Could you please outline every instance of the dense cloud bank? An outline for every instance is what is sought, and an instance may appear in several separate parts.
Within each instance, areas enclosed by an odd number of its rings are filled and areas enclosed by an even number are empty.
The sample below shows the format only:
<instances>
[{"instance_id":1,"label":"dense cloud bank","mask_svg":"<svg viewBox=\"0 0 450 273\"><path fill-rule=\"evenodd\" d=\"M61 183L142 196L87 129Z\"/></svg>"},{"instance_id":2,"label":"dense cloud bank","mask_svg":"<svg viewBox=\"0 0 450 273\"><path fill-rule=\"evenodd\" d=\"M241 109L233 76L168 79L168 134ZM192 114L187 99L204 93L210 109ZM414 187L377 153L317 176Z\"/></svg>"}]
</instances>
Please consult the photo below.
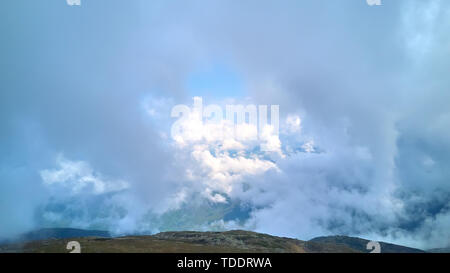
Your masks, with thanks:
<instances>
[{"instance_id":1,"label":"dense cloud bank","mask_svg":"<svg viewBox=\"0 0 450 273\"><path fill-rule=\"evenodd\" d=\"M450 244L450 128L450 82L447 76L450 65L450 4L446 1L383 1L383 6L368 6L365 1L324 1L246 1L242 3L196 1L168 3L164 1L83 1L80 7L67 6L65 1L8 1L0 12L0 27L4 37L1 44L0 143L0 237L7 238L40 226L67 226L87 228L106 228L116 233L147 233L173 228L179 215L203 215L190 221L186 220L181 227L199 229L242 228L304 239L327 234L357 235L420 247L443 247ZM239 76L241 93L211 91L203 98L206 104L249 104L280 105L280 138L273 140L278 152L264 153L252 141L226 142L205 136L192 139L184 134L180 142L170 138L171 108L180 103L191 105L193 96L201 95L186 87L192 74L218 65L227 67ZM206 130L201 124L186 123L187 130ZM229 207L238 208L238 213L229 214Z\"/></svg>"}]
</instances>

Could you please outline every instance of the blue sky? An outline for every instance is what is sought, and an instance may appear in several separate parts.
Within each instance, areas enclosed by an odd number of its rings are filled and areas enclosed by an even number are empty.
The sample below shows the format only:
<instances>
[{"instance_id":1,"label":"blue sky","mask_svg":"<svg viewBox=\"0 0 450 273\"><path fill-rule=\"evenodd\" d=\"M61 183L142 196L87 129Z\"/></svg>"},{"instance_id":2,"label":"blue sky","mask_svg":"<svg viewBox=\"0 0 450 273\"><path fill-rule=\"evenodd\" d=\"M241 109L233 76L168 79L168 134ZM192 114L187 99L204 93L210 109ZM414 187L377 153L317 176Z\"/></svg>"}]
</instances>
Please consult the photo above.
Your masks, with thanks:
<instances>
[{"instance_id":1,"label":"blue sky","mask_svg":"<svg viewBox=\"0 0 450 273\"><path fill-rule=\"evenodd\" d=\"M231 67L218 61L217 62L213 62L207 66L196 69L188 76L186 89L188 90L188 94L193 97L196 96L200 96L206 99L244 98L245 94L245 86L241 75Z\"/></svg>"},{"instance_id":2,"label":"blue sky","mask_svg":"<svg viewBox=\"0 0 450 273\"><path fill-rule=\"evenodd\" d=\"M68 6L64 0L7 0L0 11L0 29L3 37L0 46L0 238L12 238L20 233L42 227L69 227L106 229L116 234L143 232L150 233L171 229L246 229L303 239L330 234L346 234L422 247L444 247L450 244L450 194L448 166L450 162L449 63L450 4L446 1L383 1L383 6L370 6L364 1L246 1L242 3L223 1L155 1L81 0L81 6ZM255 143L224 141L212 137L215 131L190 121L183 124L189 134L175 140L170 137L170 129L175 120L170 115L172 107L178 104L192 105L194 97L203 97L203 104L232 104L280 105L280 137L270 139L277 152L265 153L256 148ZM184 220L174 221L178 215L185 215Z\"/></svg>"}]
</instances>

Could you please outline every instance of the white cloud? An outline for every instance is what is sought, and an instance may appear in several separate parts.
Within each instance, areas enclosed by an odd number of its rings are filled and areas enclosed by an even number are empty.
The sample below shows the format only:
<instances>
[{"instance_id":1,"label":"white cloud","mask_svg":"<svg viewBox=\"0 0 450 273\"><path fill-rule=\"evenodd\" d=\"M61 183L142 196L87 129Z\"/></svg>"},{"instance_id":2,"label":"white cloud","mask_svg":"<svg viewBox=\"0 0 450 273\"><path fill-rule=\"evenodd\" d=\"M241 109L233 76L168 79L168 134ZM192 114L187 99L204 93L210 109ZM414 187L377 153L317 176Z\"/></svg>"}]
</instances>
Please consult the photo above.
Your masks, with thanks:
<instances>
[{"instance_id":1,"label":"white cloud","mask_svg":"<svg viewBox=\"0 0 450 273\"><path fill-rule=\"evenodd\" d=\"M209 151L210 146L206 145L194 145L190 151L193 161L189 169L190 179L194 181L198 181L204 185L204 190L207 195L211 196L211 200L224 201L218 196L214 196L209 193L216 191L227 194L231 193L235 184L243 181L244 177L258 175L272 169L277 170L276 164L272 161L259 158L256 154L250 154L238 153L231 155L228 151L221 149L221 146L216 146L214 152Z\"/></svg>"},{"instance_id":2,"label":"white cloud","mask_svg":"<svg viewBox=\"0 0 450 273\"><path fill-rule=\"evenodd\" d=\"M206 3L193 1L185 5L158 5L156 9L151 1L140 1L138 9L129 8L126 13L108 8L104 18L108 23L97 25L95 16L86 17L92 27L105 35L90 38L85 54L66 54L79 52L77 43L51 43L51 39L42 39L44 47L30 51L30 57L43 62L32 62L20 57L27 45L33 45L33 33L51 37L60 35L59 28L23 28L25 40L9 40L9 47L19 49L2 56L6 63L14 63L29 81L24 82L13 76L5 79L8 92L1 92L0 123L5 126L0 137L1 189L2 232L31 226L35 208L46 203L46 196L37 198L48 188L58 193L52 196L76 193L77 209L88 214L81 222L90 223L100 209L82 199L93 195L99 199L106 193L122 187L117 177L126 177L130 195L118 194L108 200L109 226L131 231L149 210L161 212L190 200L190 193L204 193L211 201L222 202L227 193L250 204L254 210L248 227L271 233L305 237L313 234L362 232L383 235L384 231L407 226L405 233L416 234L415 240L427 240L426 234L436 232L436 240L448 238L448 183L449 141L448 87L450 7L448 1L399 1L391 2L377 11L348 1L323 3L318 1L305 1L300 5L279 5L272 1L250 1L237 5L224 1L207 4L212 13L197 12ZM185 131L172 146L167 144L167 107L189 95L183 93L185 80L199 63L215 61L217 57L225 57L235 65L254 104L276 104L287 117L280 129L294 134L278 138L269 132L266 139L269 148L287 151L284 158L256 151L254 142L248 139L253 128L241 128L242 139L222 138L223 124L200 125L194 121L186 121ZM82 158L83 162L67 160L51 170L48 155L61 150L70 158ZM149 93L169 98L149 101L144 109L137 103ZM42 24L52 26L59 18L48 15ZM7 8L15 15L6 19L20 18L21 8ZM35 184L39 170L45 186L40 188ZM137 25L133 9L145 14ZM47 12L47 7L36 5L38 15ZM68 27L76 27L77 21L64 20ZM318 13L328 15L317 23ZM400 190L401 199L395 199L395 190ZM60 214L65 221L74 214ZM249 188L245 192L240 188L245 183ZM112 49L104 52L105 44ZM39 86L39 92L29 92ZM298 152L301 145L306 153ZM169 18L177 18L177 25Z\"/></svg>"},{"instance_id":3,"label":"white cloud","mask_svg":"<svg viewBox=\"0 0 450 273\"><path fill-rule=\"evenodd\" d=\"M312 140L308 140L310 141L305 142L301 147L305 152L310 153L315 152L314 143L314 141Z\"/></svg>"},{"instance_id":4,"label":"white cloud","mask_svg":"<svg viewBox=\"0 0 450 273\"><path fill-rule=\"evenodd\" d=\"M287 131L290 133L300 133L301 129L301 118L297 115L289 114L286 118L286 122L285 120Z\"/></svg>"},{"instance_id":5,"label":"white cloud","mask_svg":"<svg viewBox=\"0 0 450 273\"><path fill-rule=\"evenodd\" d=\"M261 142L260 146L262 151L264 151L276 153L282 157L284 156L281 150L281 141L280 141L278 132L276 132L274 126L270 125L266 125L261 129L260 140Z\"/></svg>"},{"instance_id":6,"label":"white cloud","mask_svg":"<svg viewBox=\"0 0 450 273\"><path fill-rule=\"evenodd\" d=\"M40 171L41 178L44 184L51 188L57 186L61 187L68 190L73 194L78 194L87 191L94 194L101 194L109 192L121 191L128 188L129 184L125 181L121 180L107 180L101 174L97 173L91 168L87 162L81 161L73 161L65 159L64 156L59 155L56 162L59 168L57 169L47 169Z\"/></svg>"}]
</instances>

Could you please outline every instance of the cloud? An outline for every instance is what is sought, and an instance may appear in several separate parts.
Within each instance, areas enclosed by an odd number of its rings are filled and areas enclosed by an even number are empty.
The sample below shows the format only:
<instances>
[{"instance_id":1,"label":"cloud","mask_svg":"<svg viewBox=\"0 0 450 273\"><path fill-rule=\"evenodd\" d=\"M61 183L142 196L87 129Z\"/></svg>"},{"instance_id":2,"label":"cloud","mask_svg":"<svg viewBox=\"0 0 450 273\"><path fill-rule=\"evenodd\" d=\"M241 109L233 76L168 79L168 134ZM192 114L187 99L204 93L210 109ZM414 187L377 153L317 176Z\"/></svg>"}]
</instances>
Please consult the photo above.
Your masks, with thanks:
<instances>
[{"instance_id":1,"label":"cloud","mask_svg":"<svg viewBox=\"0 0 450 273\"><path fill-rule=\"evenodd\" d=\"M423 247L448 245L449 162L450 154L448 57L450 5L445 1L388 1L379 7L370 7L363 1L289 1L281 3L266 1L250 1L243 3L191 1L187 3L99 1L86 4L75 10L61 3L18 1L8 1L0 16L5 38L1 46L2 91L0 95L0 181L0 237L9 237L19 232L46 225L108 228L119 233L154 231L163 226L160 222L172 212L182 209L198 195L212 203L224 205L239 201L251 210L245 222L219 219L190 226L242 227L304 239L323 234L346 234L372 237ZM170 138L171 108L177 104L190 104L189 78L199 69L222 61L230 65L239 79L240 97L232 101L210 101L219 105L233 104L280 105L280 136L273 135L273 128L267 127L266 143L275 153L257 150L260 143L250 140L254 127L241 125L242 139L222 138L225 124L202 124L188 118L182 125L182 132L173 142ZM224 96L208 90L211 98ZM73 194L62 194L58 186Z\"/></svg>"},{"instance_id":2,"label":"cloud","mask_svg":"<svg viewBox=\"0 0 450 273\"><path fill-rule=\"evenodd\" d=\"M116 181L109 181L104 179L101 174L96 174L86 162L80 161L72 161L64 159L62 155L57 158L57 163L60 168L51 170L47 169L40 172L41 177L44 184L49 187L53 187L60 186L74 194L79 194L81 191L88 190L95 194L102 194L110 192L119 191L129 188L129 183L120 180Z\"/></svg>"},{"instance_id":3,"label":"cloud","mask_svg":"<svg viewBox=\"0 0 450 273\"><path fill-rule=\"evenodd\" d=\"M300 133L301 129L301 120L299 116L297 115L288 115L286 118L286 130L290 133Z\"/></svg>"}]
</instances>

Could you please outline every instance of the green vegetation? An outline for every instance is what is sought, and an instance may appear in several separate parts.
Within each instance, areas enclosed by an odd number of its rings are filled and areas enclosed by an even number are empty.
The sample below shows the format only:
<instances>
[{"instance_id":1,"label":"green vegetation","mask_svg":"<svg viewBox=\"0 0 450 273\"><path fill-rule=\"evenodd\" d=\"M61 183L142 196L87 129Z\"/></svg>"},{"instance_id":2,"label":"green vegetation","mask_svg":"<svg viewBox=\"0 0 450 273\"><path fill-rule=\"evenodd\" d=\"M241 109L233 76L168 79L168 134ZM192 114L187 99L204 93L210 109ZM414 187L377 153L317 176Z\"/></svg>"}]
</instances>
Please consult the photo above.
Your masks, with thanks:
<instances>
[{"instance_id":1,"label":"green vegetation","mask_svg":"<svg viewBox=\"0 0 450 273\"><path fill-rule=\"evenodd\" d=\"M370 252L365 249L368 240L343 236L320 237L309 241L304 241L290 238L278 237L249 231L235 230L223 232L199 232L193 231L165 232L150 236L129 236L112 238L107 236L101 237L82 237L38 240L0 246L0 252L62 253L68 253L66 246L69 241L79 241L82 253L206 253L234 253L238 252L245 253L335 253ZM385 243L381 243L382 252L424 252L420 250ZM63 234L67 235L67 228Z\"/></svg>"}]
</instances>

